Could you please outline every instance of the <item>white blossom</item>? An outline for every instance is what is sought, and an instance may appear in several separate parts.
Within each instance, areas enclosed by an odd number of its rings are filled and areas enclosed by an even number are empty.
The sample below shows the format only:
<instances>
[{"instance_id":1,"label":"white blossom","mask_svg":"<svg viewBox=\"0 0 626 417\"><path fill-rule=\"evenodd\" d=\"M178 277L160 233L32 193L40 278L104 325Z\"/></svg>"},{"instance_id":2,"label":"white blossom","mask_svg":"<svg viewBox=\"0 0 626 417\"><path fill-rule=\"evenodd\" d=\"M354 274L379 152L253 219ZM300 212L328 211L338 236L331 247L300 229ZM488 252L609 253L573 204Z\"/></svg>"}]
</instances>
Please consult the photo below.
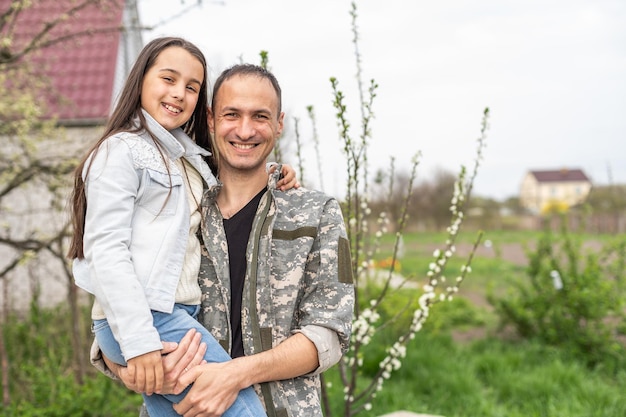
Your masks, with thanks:
<instances>
[{"instance_id":1,"label":"white blossom","mask_svg":"<svg viewBox=\"0 0 626 417\"><path fill-rule=\"evenodd\" d=\"M553 285L556 290L560 290L563 289L563 283L560 275L558 271L557 270L553 270L549 273L553 281Z\"/></svg>"}]
</instances>

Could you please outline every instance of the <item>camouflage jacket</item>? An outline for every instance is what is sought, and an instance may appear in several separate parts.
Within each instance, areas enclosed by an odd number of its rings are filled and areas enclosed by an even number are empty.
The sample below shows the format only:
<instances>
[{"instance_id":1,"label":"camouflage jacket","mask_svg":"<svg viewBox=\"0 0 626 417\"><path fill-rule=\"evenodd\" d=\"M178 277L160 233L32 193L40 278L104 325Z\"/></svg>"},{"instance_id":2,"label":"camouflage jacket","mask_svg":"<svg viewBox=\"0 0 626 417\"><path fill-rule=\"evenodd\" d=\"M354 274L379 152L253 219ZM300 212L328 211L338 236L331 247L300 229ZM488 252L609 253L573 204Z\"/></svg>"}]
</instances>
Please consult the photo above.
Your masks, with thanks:
<instances>
[{"instance_id":1,"label":"camouflage jacket","mask_svg":"<svg viewBox=\"0 0 626 417\"><path fill-rule=\"evenodd\" d=\"M253 225L246 253L247 269L242 299L242 329L245 355L250 355L272 348L293 334L301 332L316 344L321 367L315 372L288 380L269 382L255 387L265 404L269 417L322 416L319 373L336 363L349 346L354 300L350 251L341 209L336 200L321 193L301 188L285 192L275 191L280 166L268 182L268 190L261 199ZM202 309L199 319L229 353L231 343L229 314L230 298L230 284L227 248L222 216L214 200L220 187L207 190L203 203L206 215L203 230L203 238L205 246L199 280L203 294ZM337 354L324 358L328 344L321 342L319 337L324 331L334 337Z\"/></svg>"}]
</instances>

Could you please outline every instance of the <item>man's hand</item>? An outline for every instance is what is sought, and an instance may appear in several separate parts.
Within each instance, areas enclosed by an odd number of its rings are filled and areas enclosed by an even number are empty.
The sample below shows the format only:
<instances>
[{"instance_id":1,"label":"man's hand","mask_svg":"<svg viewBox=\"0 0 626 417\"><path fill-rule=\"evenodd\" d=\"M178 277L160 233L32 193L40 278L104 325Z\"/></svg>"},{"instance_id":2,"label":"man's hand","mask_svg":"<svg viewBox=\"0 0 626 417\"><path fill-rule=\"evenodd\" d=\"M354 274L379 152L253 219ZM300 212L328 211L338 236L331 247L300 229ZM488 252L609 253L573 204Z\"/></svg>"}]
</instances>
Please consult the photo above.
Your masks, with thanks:
<instances>
[{"instance_id":1,"label":"man's hand","mask_svg":"<svg viewBox=\"0 0 626 417\"><path fill-rule=\"evenodd\" d=\"M194 329L190 329L177 345L171 351L164 352L168 354L163 356L163 366L164 372L163 393L171 393L178 394L183 391L190 382L184 385L179 383L180 377L194 367L205 362L204 357L207 347L205 343L201 343L201 334Z\"/></svg>"},{"instance_id":2,"label":"man's hand","mask_svg":"<svg viewBox=\"0 0 626 417\"><path fill-rule=\"evenodd\" d=\"M106 356L102 353L102 357L108 369L121 380L128 389L133 391L137 393L141 393L134 384L134 382L131 382L131 378L129 377L127 367L113 362Z\"/></svg>"},{"instance_id":3,"label":"man's hand","mask_svg":"<svg viewBox=\"0 0 626 417\"><path fill-rule=\"evenodd\" d=\"M174 406L175 411L184 416L207 417L221 416L235 401L240 390L246 388L240 371L235 369L233 365L237 360L220 363L208 363L192 368L180 378L177 390L183 389L193 381L193 385L182 401Z\"/></svg>"},{"instance_id":4,"label":"man's hand","mask_svg":"<svg viewBox=\"0 0 626 417\"><path fill-rule=\"evenodd\" d=\"M240 391L256 383L288 379L303 375L314 370L319 366L317 350L314 344L300 332L288 338L272 349L253 355L240 357L223 363L210 363L195 367L180 377L178 389L183 389L192 382L193 385L182 401L173 407L177 412L187 417L210 417L219 416L225 412L235 400Z\"/></svg>"}]
</instances>

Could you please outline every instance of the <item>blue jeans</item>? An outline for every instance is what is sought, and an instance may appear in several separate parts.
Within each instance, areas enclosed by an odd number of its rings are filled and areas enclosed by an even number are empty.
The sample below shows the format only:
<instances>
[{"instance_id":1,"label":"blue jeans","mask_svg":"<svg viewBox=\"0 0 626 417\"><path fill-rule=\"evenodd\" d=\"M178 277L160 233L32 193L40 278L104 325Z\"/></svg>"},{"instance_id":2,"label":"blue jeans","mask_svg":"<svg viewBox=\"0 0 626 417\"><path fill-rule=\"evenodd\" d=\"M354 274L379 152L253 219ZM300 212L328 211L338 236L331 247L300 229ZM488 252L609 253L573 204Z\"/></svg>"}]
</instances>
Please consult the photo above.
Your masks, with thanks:
<instances>
[{"instance_id":1,"label":"blue jeans","mask_svg":"<svg viewBox=\"0 0 626 417\"><path fill-rule=\"evenodd\" d=\"M207 362L224 362L232 359L217 341L195 318L199 311L199 306L175 304L173 313L165 313L152 311L154 326L158 331L163 341L179 342L191 327L195 329L202 335L202 342L206 343L207 349L204 358ZM253 417L266 416L266 413L256 393L251 386L239 392L236 400L222 416L227 417L235 417L244 416ZM101 350L109 359L118 364L126 366L126 362L121 353L120 347L114 337L106 319L93 321L93 331ZM173 408L173 404L180 402L191 387L189 385L181 394L151 395L143 395L150 417L176 417L180 416Z\"/></svg>"}]
</instances>

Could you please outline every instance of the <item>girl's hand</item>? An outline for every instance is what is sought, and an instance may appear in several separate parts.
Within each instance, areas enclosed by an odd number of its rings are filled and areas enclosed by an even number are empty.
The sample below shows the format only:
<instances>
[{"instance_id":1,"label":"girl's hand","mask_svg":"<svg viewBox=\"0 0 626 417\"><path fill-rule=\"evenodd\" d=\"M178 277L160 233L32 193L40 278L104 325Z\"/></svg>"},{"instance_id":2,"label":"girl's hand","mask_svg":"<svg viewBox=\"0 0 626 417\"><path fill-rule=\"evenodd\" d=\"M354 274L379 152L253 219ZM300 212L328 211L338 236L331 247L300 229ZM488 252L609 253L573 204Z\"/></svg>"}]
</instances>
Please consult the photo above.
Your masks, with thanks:
<instances>
[{"instance_id":1,"label":"girl's hand","mask_svg":"<svg viewBox=\"0 0 626 417\"><path fill-rule=\"evenodd\" d=\"M164 373L163 368L161 351L154 351L132 358L127 361L127 375L130 383L135 389L148 395L161 392L163 385Z\"/></svg>"},{"instance_id":2,"label":"girl's hand","mask_svg":"<svg viewBox=\"0 0 626 417\"><path fill-rule=\"evenodd\" d=\"M295 169L291 165L287 164L283 164L281 173L282 177L277 183L277 187L282 191L288 190L292 188L299 188L300 184L297 179ZM270 169L271 173L275 168L274 166Z\"/></svg>"},{"instance_id":3,"label":"girl's hand","mask_svg":"<svg viewBox=\"0 0 626 417\"><path fill-rule=\"evenodd\" d=\"M179 343L162 341L163 348L159 355L159 360L161 361L163 373L163 383L160 392L154 391L161 394L180 393L184 388L177 390L175 388L178 382L179 377L196 365L206 363L204 360L204 355L206 351L206 344L201 343L201 335L194 330L196 329L190 329ZM103 354L102 357L108 369L120 379L128 389L138 393L146 393L145 386L140 385L135 375L131 375L127 366L120 365L113 362Z\"/></svg>"}]
</instances>

